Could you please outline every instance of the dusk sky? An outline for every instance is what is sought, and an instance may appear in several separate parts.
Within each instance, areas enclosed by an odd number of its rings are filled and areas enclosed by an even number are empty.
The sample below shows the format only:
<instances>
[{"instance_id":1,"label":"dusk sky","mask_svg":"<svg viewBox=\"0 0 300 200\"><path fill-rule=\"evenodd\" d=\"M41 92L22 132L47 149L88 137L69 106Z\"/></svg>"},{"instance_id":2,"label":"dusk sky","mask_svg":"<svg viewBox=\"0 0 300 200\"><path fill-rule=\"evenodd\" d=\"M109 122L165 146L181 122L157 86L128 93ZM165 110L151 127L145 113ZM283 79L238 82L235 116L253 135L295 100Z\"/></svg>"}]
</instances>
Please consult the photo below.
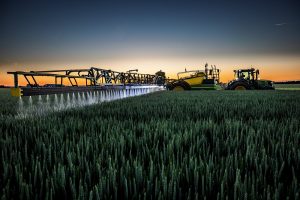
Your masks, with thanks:
<instances>
[{"instance_id":1,"label":"dusk sky","mask_svg":"<svg viewBox=\"0 0 300 200\"><path fill-rule=\"evenodd\" d=\"M233 69L240 67L255 67L260 69L262 77L274 80L300 80L300 5L299 0L265 1L261 0L243 1L152 1L52 1L18 1L10 0L0 2L0 84L12 85L13 79L7 75L6 71L48 69L85 68L93 66L121 71L138 68L141 73L154 73L160 69L166 72L168 76L174 76L177 72L186 69L203 69L205 63L214 64L221 68L221 80L225 82L233 78Z\"/></svg>"}]
</instances>

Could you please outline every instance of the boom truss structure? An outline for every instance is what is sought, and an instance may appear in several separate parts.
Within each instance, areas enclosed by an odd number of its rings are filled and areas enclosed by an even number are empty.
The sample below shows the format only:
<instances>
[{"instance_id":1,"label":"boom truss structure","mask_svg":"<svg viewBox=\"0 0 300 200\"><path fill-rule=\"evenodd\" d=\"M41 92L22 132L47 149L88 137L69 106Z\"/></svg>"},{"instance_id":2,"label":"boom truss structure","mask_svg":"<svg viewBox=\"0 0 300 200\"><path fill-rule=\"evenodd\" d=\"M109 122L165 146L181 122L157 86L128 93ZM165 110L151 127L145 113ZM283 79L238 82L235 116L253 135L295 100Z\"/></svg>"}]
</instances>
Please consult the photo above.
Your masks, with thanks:
<instances>
[{"instance_id":1,"label":"boom truss structure","mask_svg":"<svg viewBox=\"0 0 300 200\"><path fill-rule=\"evenodd\" d=\"M110 89L127 88L131 88L144 86L149 85L159 86L165 84L165 73L161 71L157 72L155 75L147 74L141 74L136 72L139 70L130 70L126 72L119 72L111 70L104 69L92 67L88 69L79 69L57 70L38 71L34 71L24 72L25 71L7 72L14 76L14 89L12 89L12 96L27 96L36 95L51 94L64 93L99 90ZM39 85L36 77L53 77L55 84L47 84L43 86ZM23 76L27 82L27 87L19 87L19 76ZM84 86L80 86L78 83L78 79L82 79L86 82ZM71 86L63 86L66 79Z\"/></svg>"}]
</instances>

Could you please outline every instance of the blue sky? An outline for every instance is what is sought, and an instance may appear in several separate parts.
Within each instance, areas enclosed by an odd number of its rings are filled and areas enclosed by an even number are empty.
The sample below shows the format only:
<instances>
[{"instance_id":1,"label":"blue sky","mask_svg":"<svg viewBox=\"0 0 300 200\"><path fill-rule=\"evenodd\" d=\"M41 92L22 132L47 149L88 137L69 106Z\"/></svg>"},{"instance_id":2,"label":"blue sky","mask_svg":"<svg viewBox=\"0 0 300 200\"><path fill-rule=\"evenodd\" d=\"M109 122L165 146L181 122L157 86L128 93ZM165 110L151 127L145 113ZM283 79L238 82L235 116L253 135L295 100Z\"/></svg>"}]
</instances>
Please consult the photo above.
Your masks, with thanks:
<instances>
[{"instance_id":1,"label":"blue sky","mask_svg":"<svg viewBox=\"0 0 300 200\"><path fill-rule=\"evenodd\" d=\"M139 63L142 67L151 61L153 65L172 64L171 60L181 63L186 63L190 60L203 60L218 61L222 57L231 58L233 65L235 59L241 63L242 58L271 57L282 57L289 64L289 59L293 58L293 70L295 66L295 60L300 54L300 3L291 0L273 1L188 1L66 1L13 1L1 1L0 36L0 65L3 70L11 68L16 69L31 65L37 68L41 65L64 65L68 63L79 66L94 63L104 64L115 63L127 65ZM172 66L168 66L164 71L173 71Z\"/></svg>"}]
</instances>

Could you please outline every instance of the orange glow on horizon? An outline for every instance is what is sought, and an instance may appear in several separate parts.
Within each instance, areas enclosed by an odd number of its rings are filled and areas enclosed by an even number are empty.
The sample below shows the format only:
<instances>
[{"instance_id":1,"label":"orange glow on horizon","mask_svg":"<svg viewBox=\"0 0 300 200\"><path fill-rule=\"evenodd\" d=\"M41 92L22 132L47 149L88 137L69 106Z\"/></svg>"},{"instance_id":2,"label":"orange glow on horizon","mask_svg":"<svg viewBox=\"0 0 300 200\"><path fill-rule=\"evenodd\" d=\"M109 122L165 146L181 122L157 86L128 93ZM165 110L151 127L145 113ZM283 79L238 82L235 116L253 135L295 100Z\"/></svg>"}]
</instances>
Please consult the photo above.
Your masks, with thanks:
<instances>
[{"instance_id":1,"label":"orange glow on horizon","mask_svg":"<svg viewBox=\"0 0 300 200\"><path fill-rule=\"evenodd\" d=\"M298 71L298 73L294 73L293 71L289 72L284 72L286 76L282 76L283 72L279 71L275 71L271 73L273 74L268 74L266 70L259 70L261 71L260 76L261 79L266 79L276 81L278 81L299 80L300 75ZM229 71L229 73L227 69L225 72L220 71L221 82L225 83L233 79L234 77L233 71ZM13 75L8 75L6 74L2 76L2 81L1 79L0 85L11 86L13 86ZM36 79L39 85L52 84L56 83L55 82L53 77L41 77ZM23 86L27 85L27 81L21 75L19 78L19 86ZM166 75L168 78L175 79L177 78L177 73L168 74L168 72ZM79 85L85 85L85 80L81 79L78 79L77 81ZM68 79L66 77L63 82L64 85L71 85ZM60 79L59 78L58 83L59 84L60 83ZM155 73L154 71L153 74Z\"/></svg>"},{"instance_id":2,"label":"orange glow on horizon","mask_svg":"<svg viewBox=\"0 0 300 200\"><path fill-rule=\"evenodd\" d=\"M90 66L124 72L130 69L138 69L140 73L156 74L154 73L160 70L166 72L166 76L170 78L177 78L177 72L184 71L185 69L190 70L204 70L205 63L216 65L221 70L220 74L221 82L225 83L233 79L233 70L240 68L248 68L252 67L260 69L260 78L276 81L300 80L300 56L270 56L238 57L221 56L217 58L204 58L198 57L184 58L146 58L133 58L113 59L109 58L98 61L100 60L89 61L85 63L76 62L72 63L61 62L59 63L48 62L35 63L31 62L26 63L6 64L5 65L0 63L0 85L13 86L13 75L8 75L6 71L19 71L42 70L67 69L86 68ZM43 77L38 79L40 85L50 83L54 83L54 78ZM27 83L24 78L19 78L19 85L26 85ZM68 85L69 80L65 79L64 84ZM33 67L20 67L22 66L35 66ZM65 67L52 67L54 66L67 66ZM83 79L80 84L85 84Z\"/></svg>"}]
</instances>

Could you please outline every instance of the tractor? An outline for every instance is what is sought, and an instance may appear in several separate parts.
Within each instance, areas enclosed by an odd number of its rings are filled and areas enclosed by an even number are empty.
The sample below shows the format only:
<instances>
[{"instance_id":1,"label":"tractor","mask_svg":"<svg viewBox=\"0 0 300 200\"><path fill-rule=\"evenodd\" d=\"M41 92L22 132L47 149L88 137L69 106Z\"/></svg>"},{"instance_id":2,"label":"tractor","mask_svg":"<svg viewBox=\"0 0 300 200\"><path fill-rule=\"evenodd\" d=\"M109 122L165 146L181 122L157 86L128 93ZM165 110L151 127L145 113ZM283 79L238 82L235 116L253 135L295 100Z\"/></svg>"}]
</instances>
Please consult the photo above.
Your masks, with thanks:
<instances>
[{"instance_id":1,"label":"tractor","mask_svg":"<svg viewBox=\"0 0 300 200\"><path fill-rule=\"evenodd\" d=\"M211 69L208 69L208 64L205 65L205 70L193 70L187 71L186 69L184 70L186 71L177 73L177 79L171 81L167 83L166 88L169 90L177 91L190 90L214 90L221 89L221 88L218 83L219 83L219 71L221 71L215 67L217 66L211 66Z\"/></svg>"},{"instance_id":2,"label":"tractor","mask_svg":"<svg viewBox=\"0 0 300 200\"><path fill-rule=\"evenodd\" d=\"M272 81L270 80L263 80L259 79L259 72L258 68L256 71L254 68L249 68L251 69L242 69L234 70L234 72L235 80L230 81L227 85L225 89L230 90L254 90L252 89L259 90L273 90L275 89Z\"/></svg>"}]
</instances>

